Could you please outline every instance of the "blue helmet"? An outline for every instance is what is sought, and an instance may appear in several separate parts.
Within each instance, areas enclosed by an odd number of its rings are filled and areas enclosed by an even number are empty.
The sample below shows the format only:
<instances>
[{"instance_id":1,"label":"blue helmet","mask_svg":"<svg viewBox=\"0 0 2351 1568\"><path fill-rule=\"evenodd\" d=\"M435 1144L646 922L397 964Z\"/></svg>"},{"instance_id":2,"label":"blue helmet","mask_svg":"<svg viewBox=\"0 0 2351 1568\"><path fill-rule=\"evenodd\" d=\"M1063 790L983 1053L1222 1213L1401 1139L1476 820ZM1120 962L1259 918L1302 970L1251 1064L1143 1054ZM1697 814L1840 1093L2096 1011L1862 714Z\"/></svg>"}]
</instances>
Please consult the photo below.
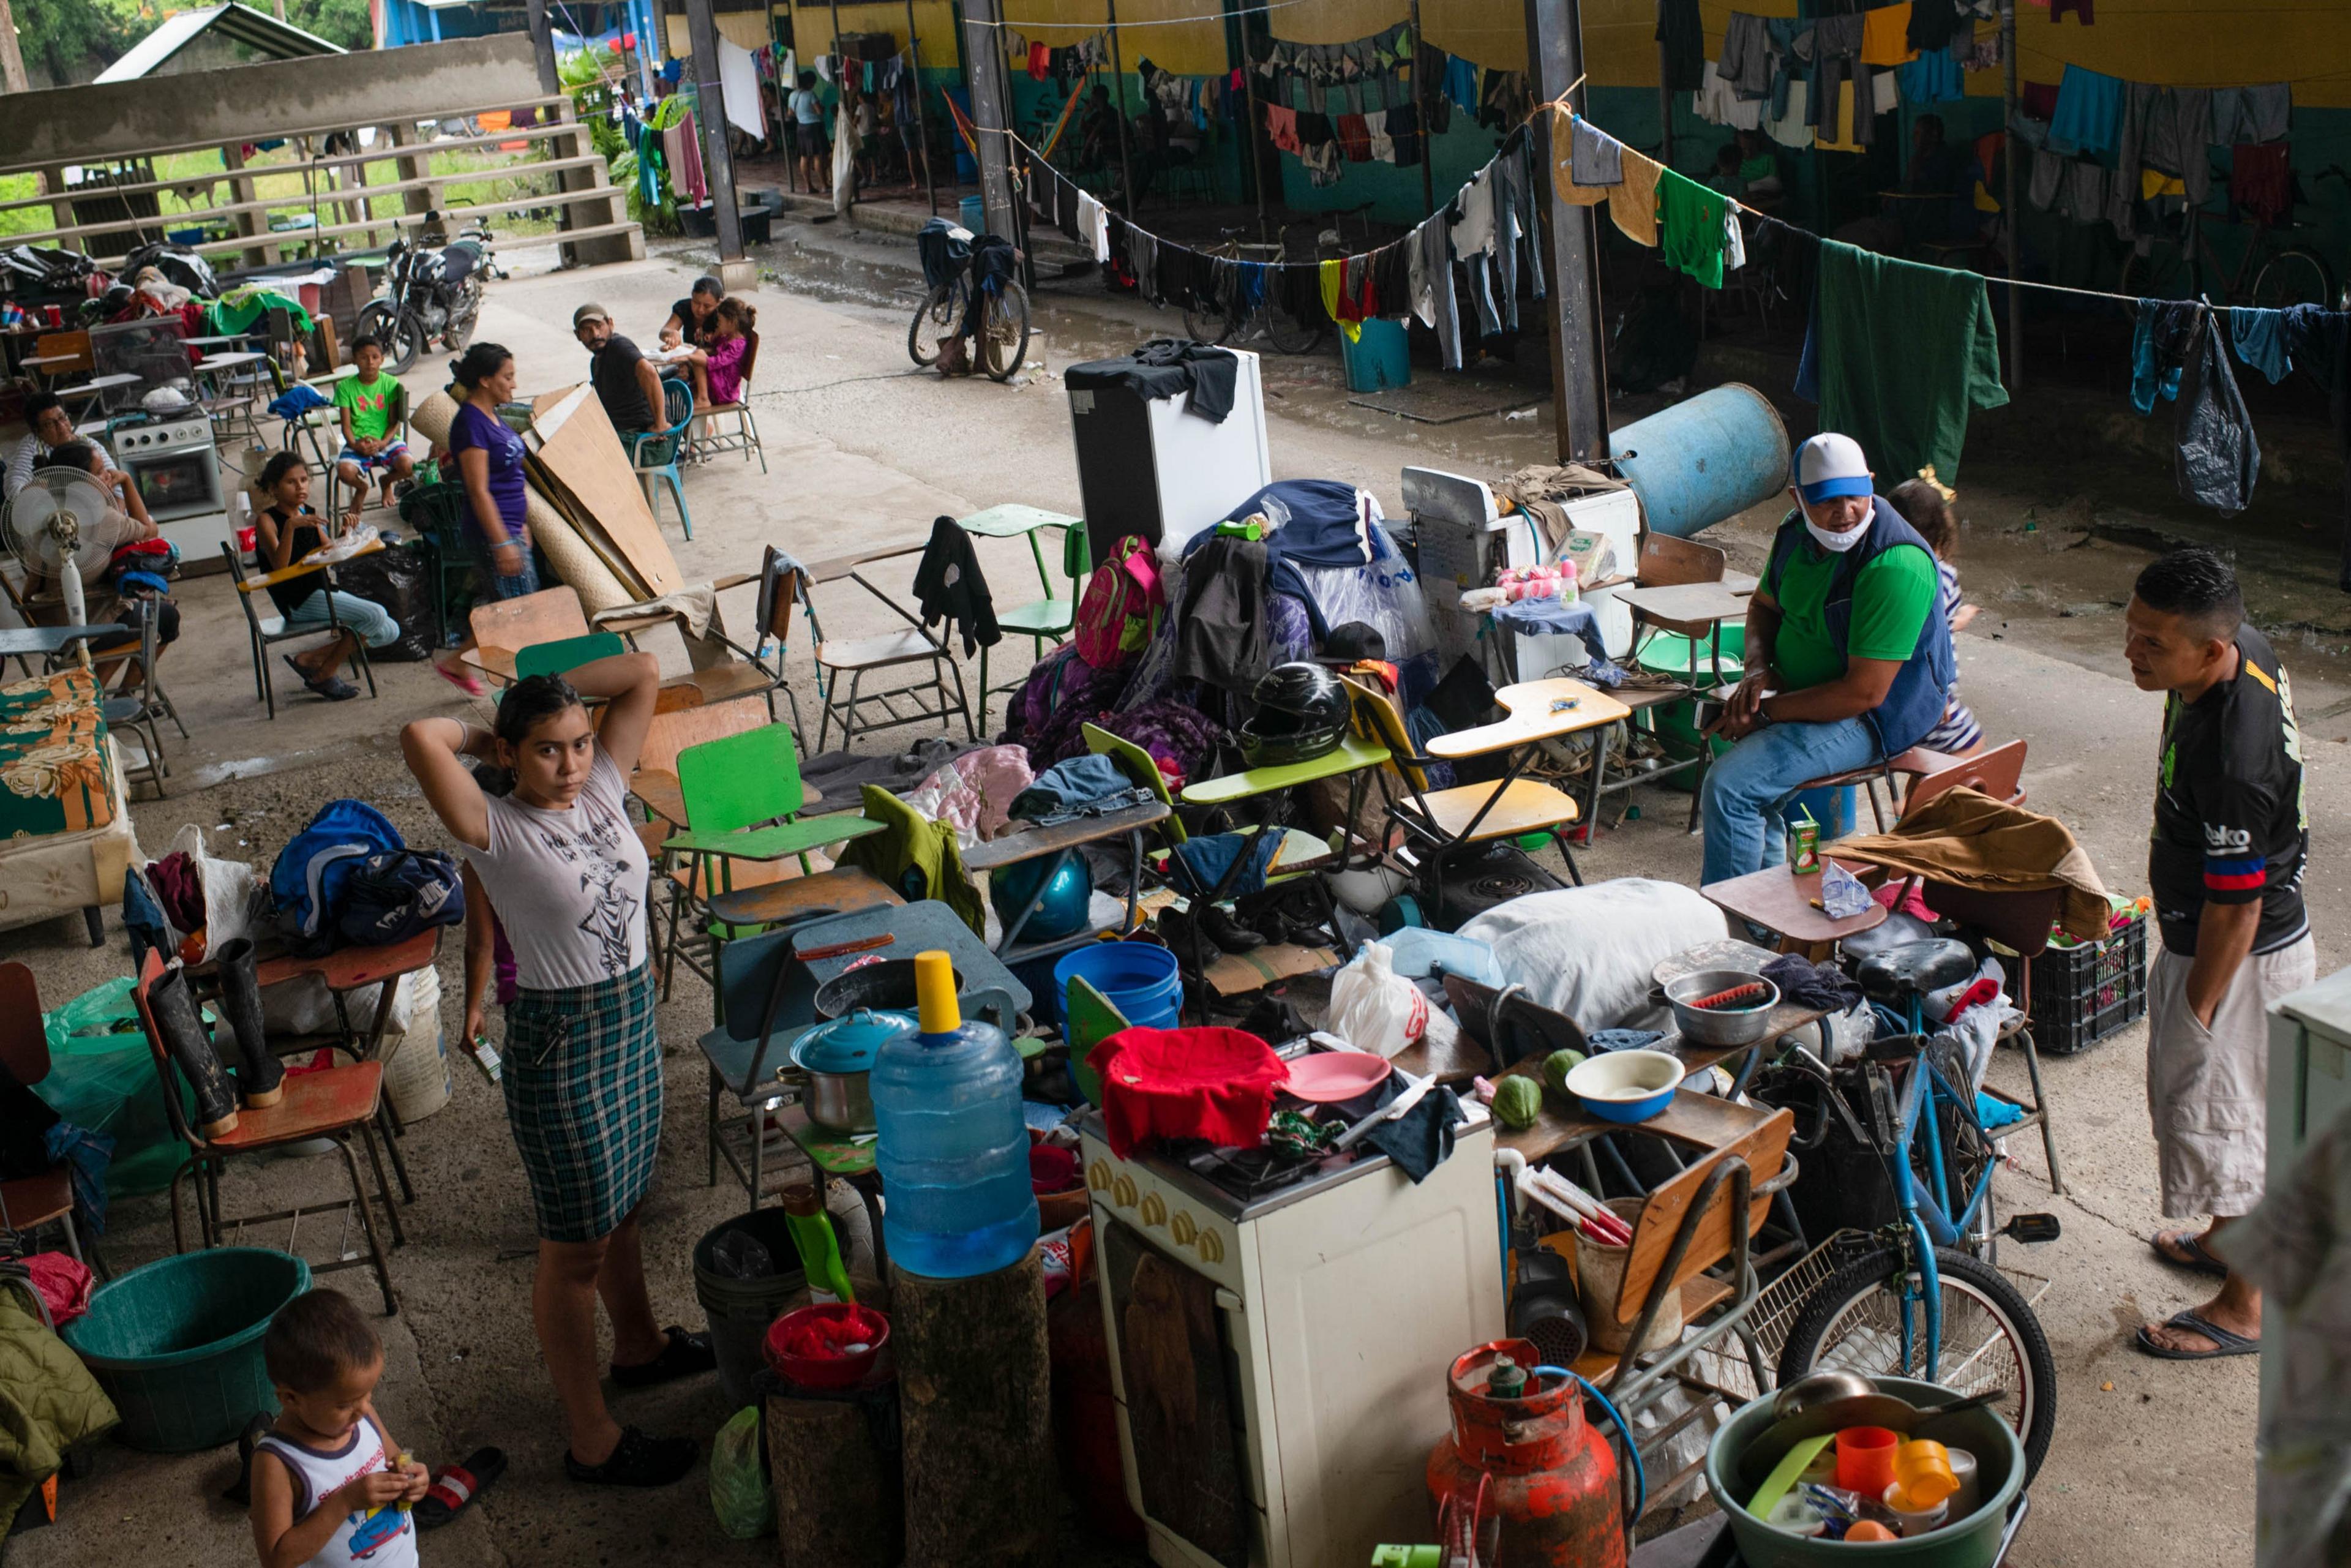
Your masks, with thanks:
<instances>
[{"instance_id":1,"label":"blue helmet","mask_svg":"<svg viewBox=\"0 0 2351 1568\"><path fill-rule=\"evenodd\" d=\"M1074 935L1085 925L1092 887L1091 869L1081 853L1062 856L1042 855L1009 865L990 873L990 899L1005 931L1010 931L1024 911L1033 908L1020 932L1022 941L1051 940Z\"/></svg>"}]
</instances>

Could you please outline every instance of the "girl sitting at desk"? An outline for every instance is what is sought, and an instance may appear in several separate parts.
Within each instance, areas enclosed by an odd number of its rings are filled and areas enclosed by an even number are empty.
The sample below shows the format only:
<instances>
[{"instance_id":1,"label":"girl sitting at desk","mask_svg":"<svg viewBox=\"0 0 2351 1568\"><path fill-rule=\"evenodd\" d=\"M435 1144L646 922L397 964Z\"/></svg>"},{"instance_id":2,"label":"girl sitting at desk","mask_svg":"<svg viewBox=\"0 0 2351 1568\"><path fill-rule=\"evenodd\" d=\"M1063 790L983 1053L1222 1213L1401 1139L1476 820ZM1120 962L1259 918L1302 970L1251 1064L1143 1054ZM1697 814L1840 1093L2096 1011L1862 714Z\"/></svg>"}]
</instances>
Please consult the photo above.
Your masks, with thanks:
<instances>
[{"instance_id":1,"label":"girl sitting at desk","mask_svg":"<svg viewBox=\"0 0 2351 1568\"><path fill-rule=\"evenodd\" d=\"M400 636L400 626L381 606L359 596L331 589L323 572L271 583L266 590L288 630L328 627L331 621L340 625L337 636L305 653L285 655L285 661L309 691L333 702L358 696L357 689L339 677L338 670L354 655L361 639L371 650L389 645ZM300 456L287 450L271 457L262 472L260 487L273 504L256 514L257 562L264 573L283 570L325 545L327 538L320 517L308 503L311 476Z\"/></svg>"}]
</instances>

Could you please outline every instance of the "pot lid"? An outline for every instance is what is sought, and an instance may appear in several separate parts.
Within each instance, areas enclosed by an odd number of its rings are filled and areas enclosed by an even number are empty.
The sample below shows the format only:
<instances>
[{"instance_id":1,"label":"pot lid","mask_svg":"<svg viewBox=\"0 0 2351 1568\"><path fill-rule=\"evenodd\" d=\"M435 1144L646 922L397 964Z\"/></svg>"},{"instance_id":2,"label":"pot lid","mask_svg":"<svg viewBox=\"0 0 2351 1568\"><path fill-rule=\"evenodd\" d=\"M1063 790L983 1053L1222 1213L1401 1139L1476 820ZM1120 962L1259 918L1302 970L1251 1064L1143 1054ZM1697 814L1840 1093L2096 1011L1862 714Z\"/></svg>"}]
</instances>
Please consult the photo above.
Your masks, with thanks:
<instances>
[{"instance_id":1,"label":"pot lid","mask_svg":"<svg viewBox=\"0 0 2351 1568\"><path fill-rule=\"evenodd\" d=\"M815 1026L801 1037L792 1051L795 1062L805 1070L831 1073L854 1073L871 1071L882 1043L899 1034L914 1030L918 1025L913 1014L861 1008L850 1015Z\"/></svg>"}]
</instances>

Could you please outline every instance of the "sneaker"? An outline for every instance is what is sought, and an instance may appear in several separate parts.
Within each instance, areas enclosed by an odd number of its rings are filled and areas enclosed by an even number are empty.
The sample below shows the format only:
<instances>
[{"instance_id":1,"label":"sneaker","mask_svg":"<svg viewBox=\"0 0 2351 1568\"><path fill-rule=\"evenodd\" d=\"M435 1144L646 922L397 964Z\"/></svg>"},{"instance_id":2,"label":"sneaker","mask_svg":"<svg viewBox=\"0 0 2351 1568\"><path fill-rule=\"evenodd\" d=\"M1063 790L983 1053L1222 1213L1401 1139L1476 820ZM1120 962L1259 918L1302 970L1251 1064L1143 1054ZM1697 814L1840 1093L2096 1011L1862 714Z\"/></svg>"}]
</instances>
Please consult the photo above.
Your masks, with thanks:
<instances>
[{"instance_id":1,"label":"sneaker","mask_svg":"<svg viewBox=\"0 0 2351 1568\"><path fill-rule=\"evenodd\" d=\"M664 1329L666 1342L662 1351L649 1362L627 1365L615 1363L610 1368L615 1385L625 1387L647 1386L714 1370L716 1361L708 1335L690 1333L681 1326L673 1324Z\"/></svg>"},{"instance_id":2,"label":"sneaker","mask_svg":"<svg viewBox=\"0 0 2351 1568\"><path fill-rule=\"evenodd\" d=\"M666 1486L680 1480L693 1469L699 1454L698 1443L694 1437L652 1438L634 1427L625 1427L618 1446L603 1463L586 1466L567 1451L564 1459L565 1473L575 1482L585 1485L643 1488Z\"/></svg>"}]
</instances>

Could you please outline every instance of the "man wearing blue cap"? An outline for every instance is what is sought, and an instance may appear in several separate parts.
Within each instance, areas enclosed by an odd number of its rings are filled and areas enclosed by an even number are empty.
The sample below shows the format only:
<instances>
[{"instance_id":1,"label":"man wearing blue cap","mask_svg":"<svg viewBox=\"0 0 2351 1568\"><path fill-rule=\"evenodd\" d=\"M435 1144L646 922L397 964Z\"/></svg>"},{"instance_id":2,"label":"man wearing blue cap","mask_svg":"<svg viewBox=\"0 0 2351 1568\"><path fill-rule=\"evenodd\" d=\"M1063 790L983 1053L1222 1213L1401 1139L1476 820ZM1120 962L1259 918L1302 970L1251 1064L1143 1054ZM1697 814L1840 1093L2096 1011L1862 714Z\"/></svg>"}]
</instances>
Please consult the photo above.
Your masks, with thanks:
<instances>
[{"instance_id":1,"label":"man wearing blue cap","mask_svg":"<svg viewBox=\"0 0 2351 1568\"><path fill-rule=\"evenodd\" d=\"M1743 677L1716 731L1739 744L1709 766L1703 788L1704 884L1727 880L1784 860L1783 806L1799 787L1818 779L1876 764L1919 743L1942 717L1956 674L1955 654L1938 596L1935 557L1927 543L1874 488L1873 476L1859 444L1844 434L1823 432L1800 444L1792 462L1791 494L1796 505L1778 532L1747 616Z\"/></svg>"}]
</instances>

